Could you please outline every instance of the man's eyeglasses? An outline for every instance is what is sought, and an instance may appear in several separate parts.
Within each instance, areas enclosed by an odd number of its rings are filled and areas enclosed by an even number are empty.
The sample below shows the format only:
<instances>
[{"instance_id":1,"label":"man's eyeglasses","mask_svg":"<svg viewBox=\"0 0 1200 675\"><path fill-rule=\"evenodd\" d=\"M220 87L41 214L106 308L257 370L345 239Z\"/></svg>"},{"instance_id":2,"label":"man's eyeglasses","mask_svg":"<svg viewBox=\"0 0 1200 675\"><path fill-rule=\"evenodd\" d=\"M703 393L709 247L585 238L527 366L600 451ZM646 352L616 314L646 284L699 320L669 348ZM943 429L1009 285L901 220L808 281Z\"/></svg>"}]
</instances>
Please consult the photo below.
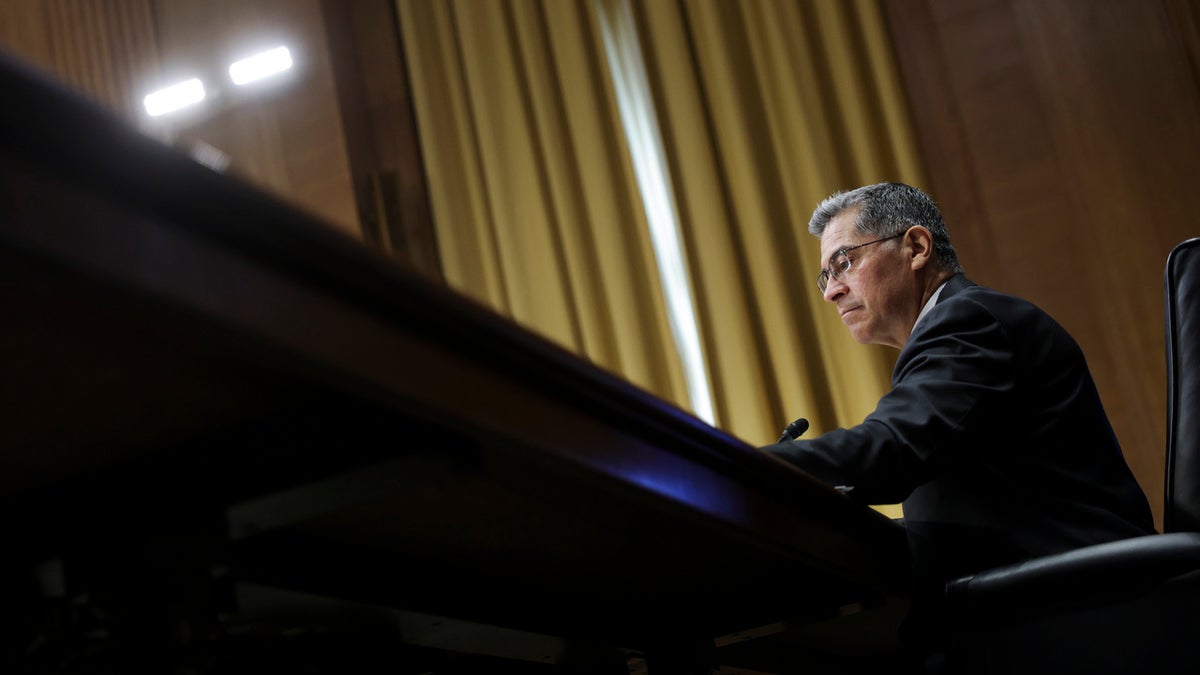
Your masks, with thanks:
<instances>
[{"instance_id":1,"label":"man's eyeglasses","mask_svg":"<svg viewBox=\"0 0 1200 675\"><path fill-rule=\"evenodd\" d=\"M835 280L839 279L841 275L851 270L852 262L848 254L849 252L863 247L901 237L905 233L900 233L895 235L840 249L830 256L828 267L820 272L817 279L817 285L823 295L831 278Z\"/></svg>"}]
</instances>

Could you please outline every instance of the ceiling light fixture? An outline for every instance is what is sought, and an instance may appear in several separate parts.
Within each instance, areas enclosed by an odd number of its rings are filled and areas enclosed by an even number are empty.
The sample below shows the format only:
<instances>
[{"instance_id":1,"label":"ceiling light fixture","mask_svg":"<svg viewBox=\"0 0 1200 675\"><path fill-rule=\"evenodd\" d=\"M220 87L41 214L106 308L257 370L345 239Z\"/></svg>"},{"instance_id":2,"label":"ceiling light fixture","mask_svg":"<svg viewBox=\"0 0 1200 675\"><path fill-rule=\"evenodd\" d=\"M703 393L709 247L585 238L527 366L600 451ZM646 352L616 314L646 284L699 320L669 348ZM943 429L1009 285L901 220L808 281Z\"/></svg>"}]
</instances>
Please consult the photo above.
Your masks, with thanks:
<instances>
[{"instance_id":1,"label":"ceiling light fixture","mask_svg":"<svg viewBox=\"0 0 1200 675\"><path fill-rule=\"evenodd\" d=\"M237 61L229 67L229 73L234 84L241 86L289 70L293 64L290 52L286 46L280 46Z\"/></svg>"},{"instance_id":2,"label":"ceiling light fixture","mask_svg":"<svg viewBox=\"0 0 1200 675\"><path fill-rule=\"evenodd\" d=\"M203 84L198 78L193 78L153 92L145 97L143 102L147 113L151 116L155 117L176 111L200 102L205 99L206 94Z\"/></svg>"}]
</instances>

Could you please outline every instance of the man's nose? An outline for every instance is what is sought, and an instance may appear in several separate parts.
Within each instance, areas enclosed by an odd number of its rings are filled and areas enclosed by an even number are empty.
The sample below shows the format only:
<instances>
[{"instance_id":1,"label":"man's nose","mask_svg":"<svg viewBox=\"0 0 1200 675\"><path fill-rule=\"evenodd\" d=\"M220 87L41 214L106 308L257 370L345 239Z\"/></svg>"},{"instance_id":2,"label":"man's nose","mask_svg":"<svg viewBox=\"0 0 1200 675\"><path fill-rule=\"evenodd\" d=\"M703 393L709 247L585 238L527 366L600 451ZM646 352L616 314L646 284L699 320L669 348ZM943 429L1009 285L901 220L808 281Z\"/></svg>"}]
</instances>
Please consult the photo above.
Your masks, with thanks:
<instances>
[{"instance_id":1,"label":"man's nose","mask_svg":"<svg viewBox=\"0 0 1200 675\"><path fill-rule=\"evenodd\" d=\"M823 293L823 297L825 301L833 303L837 301L847 291L845 284L838 279L830 278Z\"/></svg>"}]
</instances>

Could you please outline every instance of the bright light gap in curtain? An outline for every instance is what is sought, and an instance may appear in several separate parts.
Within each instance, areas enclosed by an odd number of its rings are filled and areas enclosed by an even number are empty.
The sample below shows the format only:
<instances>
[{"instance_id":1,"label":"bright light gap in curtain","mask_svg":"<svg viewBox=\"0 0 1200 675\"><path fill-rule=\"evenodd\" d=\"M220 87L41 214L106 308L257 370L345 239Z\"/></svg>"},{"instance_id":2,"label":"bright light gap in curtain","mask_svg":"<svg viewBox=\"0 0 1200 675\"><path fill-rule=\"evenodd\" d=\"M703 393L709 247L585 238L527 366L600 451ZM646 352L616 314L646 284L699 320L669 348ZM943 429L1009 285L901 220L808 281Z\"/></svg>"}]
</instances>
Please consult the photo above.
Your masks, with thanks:
<instances>
[{"instance_id":1,"label":"bright light gap in curtain","mask_svg":"<svg viewBox=\"0 0 1200 675\"><path fill-rule=\"evenodd\" d=\"M667 306L670 327L682 362L693 412L700 418L713 425L715 419L685 262L678 234L677 215L665 168L664 153L628 0L611 1L606 12L601 0L596 4L611 76L621 118L646 214Z\"/></svg>"}]
</instances>

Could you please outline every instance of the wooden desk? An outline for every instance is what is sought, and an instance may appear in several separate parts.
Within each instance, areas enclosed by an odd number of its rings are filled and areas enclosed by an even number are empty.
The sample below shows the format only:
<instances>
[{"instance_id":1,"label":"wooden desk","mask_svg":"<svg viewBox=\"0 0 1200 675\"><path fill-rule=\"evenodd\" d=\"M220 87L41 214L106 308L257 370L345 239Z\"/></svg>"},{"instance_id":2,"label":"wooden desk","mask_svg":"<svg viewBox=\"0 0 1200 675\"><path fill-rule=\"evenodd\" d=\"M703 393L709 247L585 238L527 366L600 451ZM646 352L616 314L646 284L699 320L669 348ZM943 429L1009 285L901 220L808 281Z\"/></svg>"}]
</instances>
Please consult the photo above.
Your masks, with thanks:
<instances>
[{"instance_id":1,"label":"wooden desk","mask_svg":"<svg viewBox=\"0 0 1200 675\"><path fill-rule=\"evenodd\" d=\"M0 499L23 566L78 559L82 579L121 590L192 567L241 587L270 587L597 644L645 651L678 644L726 644L856 609L902 604L908 582L903 534L891 521L732 438L270 198L143 137L36 76L6 62L0 70L5 103L0 133L0 299L5 307L3 402L7 422L0 426ZM142 601L162 596L146 586Z\"/></svg>"}]
</instances>

